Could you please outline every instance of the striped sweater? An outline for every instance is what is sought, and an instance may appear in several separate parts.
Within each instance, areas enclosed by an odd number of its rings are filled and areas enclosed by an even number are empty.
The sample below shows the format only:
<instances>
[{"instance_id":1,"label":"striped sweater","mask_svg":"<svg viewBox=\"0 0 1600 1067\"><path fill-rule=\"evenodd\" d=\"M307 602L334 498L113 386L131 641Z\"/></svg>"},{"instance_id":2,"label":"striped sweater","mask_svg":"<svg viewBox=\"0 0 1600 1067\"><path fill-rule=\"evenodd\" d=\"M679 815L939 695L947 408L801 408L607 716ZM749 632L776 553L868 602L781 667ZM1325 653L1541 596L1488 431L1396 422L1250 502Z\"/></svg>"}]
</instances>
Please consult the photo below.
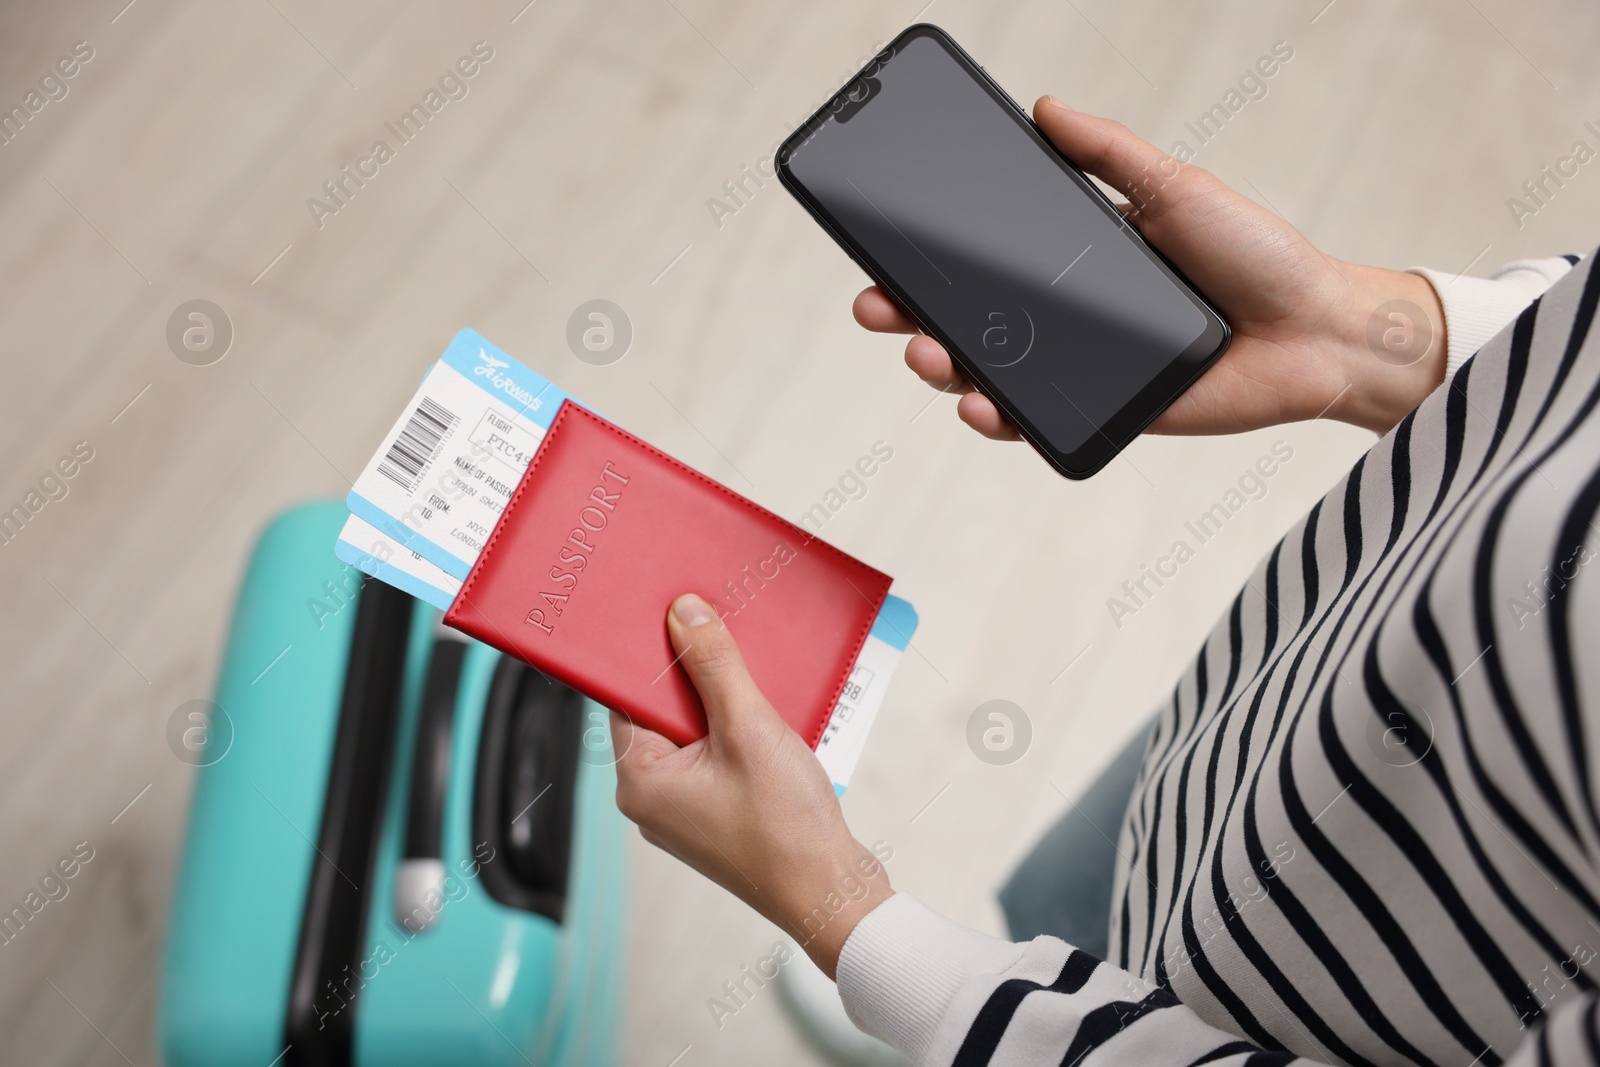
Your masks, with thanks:
<instances>
[{"instance_id":1,"label":"striped sweater","mask_svg":"<svg viewBox=\"0 0 1600 1067\"><path fill-rule=\"evenodd\" d=\"M1159 714L1123 828L1107 962L1050 937L1016 945L958 926L901 892L862 918L839 958L838 987L853 1021L927 1065L1105 1064L1600 1064L1600 765L1600 599L1596 539L1600 491L1600 331L1593 328L1600 285L1593 258L1526 262L1497 280L1433 278L1444 302L1452 367L1444 385L1377 443L1259 565Z\"/></svg>"}]
</instances>

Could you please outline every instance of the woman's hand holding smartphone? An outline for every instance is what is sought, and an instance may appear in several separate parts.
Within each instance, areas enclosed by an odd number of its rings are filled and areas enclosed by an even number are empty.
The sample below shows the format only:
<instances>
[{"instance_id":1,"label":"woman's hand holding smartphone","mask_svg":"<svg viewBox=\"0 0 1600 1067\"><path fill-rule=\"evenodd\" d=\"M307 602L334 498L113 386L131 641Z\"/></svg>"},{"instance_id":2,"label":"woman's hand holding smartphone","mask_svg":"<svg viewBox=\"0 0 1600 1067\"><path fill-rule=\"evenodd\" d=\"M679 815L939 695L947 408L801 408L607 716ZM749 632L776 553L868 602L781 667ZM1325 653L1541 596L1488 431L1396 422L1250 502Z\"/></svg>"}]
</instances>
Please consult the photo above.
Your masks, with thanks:
<instances>
[{"instance_id":1,"label":"woman's hand holding smartphone","mask_svg":"<svg viewBox=\"0 0 1600 1067\"><path fill-rule=\"evenodd\" d=\"M1050 96L1034 104L1034 123L1068 160L1129 198L1122 211L1144 237L1208 297L1234 329L1230 348L1147 428L1162 434L1223 434L1325 416L1384 433L1442 382L1445 360L1445 329L1439 301L1430 284L1418 275L1353 264L1325 255L1284 219L1237 192L1203 169L1176 161L1117 122L1074 111ZM857 322L875 332L915 334L906 347L906 364L931 387L960 394L959 418L986 437L1013 441L1021 436L992 400L977 391L940 342L924 334L887 294L875 285L860 294L853 305ZM1404 300L1428 316L1430 344L1399 359L1379 358L1371 345L1370 325L1380 306Z\"/></svg>"},{"instance_id":2,"label":"woman's hand holding smartphone","mask_svg":"<svg viewBox=\"0 0 1600 1067\"><path fill-rule=\"evenodd\" d=\"M1046 97L1030 117L942 29L921 23L903 32L780 147L777 162L780 181L878 284L857 302L857 317L871 329L920 333L907 348L908 363L932 385L969 392L958 405L963 418L988 435L1024 437L1060 474L1090 477L1147 428L1170 433L1230 432L1326 415L1384 431L1443 379L1443 313L1427 280L1341 262L1322 254L1293 227L1200 169L1168 156L1113 122L1079 114ZM1093 182L1091 174L1129 198L1119 209Z\"/></svg>"}]
</instances>

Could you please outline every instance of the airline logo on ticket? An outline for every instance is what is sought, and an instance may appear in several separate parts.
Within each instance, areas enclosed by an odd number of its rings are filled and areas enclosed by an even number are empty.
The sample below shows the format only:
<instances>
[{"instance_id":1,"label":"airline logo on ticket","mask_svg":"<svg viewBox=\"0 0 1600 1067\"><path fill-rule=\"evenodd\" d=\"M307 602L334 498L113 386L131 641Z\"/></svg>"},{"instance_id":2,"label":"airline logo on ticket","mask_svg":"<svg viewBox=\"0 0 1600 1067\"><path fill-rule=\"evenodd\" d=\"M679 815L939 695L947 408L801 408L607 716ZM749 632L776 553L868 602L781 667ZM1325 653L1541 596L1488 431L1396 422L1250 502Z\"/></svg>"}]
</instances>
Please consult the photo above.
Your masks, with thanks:
<instances>
[{"instance_id":1,"label":"airline logo on ticket","mask_svg":"<svg viewBox=\"0 0 1600 1067\"><path fill-rule=\"evenodd\" d=\"M413 398L347 496L350 513L457 580L465 580L567 393L506 354L472 329L462 329L424 379Z\"/></svg>"}]
</instances>

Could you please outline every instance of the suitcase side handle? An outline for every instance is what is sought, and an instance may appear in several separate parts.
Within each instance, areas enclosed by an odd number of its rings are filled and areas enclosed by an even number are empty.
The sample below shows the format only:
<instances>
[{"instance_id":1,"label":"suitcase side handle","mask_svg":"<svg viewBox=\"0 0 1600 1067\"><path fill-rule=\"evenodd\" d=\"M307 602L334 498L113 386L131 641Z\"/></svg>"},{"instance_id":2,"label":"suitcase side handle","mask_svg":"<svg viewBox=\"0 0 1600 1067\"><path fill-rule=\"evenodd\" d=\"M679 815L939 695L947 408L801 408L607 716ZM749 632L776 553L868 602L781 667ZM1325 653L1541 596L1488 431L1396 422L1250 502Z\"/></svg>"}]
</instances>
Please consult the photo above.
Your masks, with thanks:
<instances>
[{"instance_id":1,"label":"suitcase side handle","mask_svg":"<svg viewBox=\"0 0 1600 1067\"><path fill-rule=\"evenodd\" d=\"M473 817L474 842L488 845L496 859L482 866L483 884L493 898L503 904L545 916L558 924L563 920L571 859L584 699L579 693L506 656L497 666L491 685L479 745Z\"/></svg>"}]
</instances>

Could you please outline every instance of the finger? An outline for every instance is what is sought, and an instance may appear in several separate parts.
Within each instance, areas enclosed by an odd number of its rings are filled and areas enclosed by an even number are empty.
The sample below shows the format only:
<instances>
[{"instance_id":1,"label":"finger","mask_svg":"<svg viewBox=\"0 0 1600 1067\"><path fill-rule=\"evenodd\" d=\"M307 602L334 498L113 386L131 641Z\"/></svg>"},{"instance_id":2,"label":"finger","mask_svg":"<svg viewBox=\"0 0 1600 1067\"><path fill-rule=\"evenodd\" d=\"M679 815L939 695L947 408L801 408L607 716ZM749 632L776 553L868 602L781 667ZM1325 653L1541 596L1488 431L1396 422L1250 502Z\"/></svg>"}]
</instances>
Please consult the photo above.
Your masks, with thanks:
<instances>
[{"instance_id":1,"label":"finger","mask_svg":"<svg viewBox=\"0 0 1600 1067\"><path fill-rule=\"evenodd\" d=\"M1182 165L1169 154L1136 136L1122 123L1072 110L1053 97L1045 96L1035 103L1034 116L1041 130L1076 165L1121 192L1144 217L1152 219L1209 187L1213 176L1200 168Z\"/></svg>"},{"instance_id":2,"label":"finger","mask_svg":"<svg viewBox=\"0 0 1600 1067\"><path fill-rule=\"evenodd\" d=\"M1132 203L1123 203L1115 206L1119 213L1128 224L1136 230L1143 233L1143 224L1146 219L1145 213Z\"/></svg>"},{"instance_id":3,"label":"finger","mask_svg":"<svg viewBox=\"0 0 1600 1067\"><path fill-rule=\"evenodd\" d=\"M664 736L636 723L627 716L612 709L610 713L610 725L613 747L613 756L621 772L621 766L626 760L631 768L638 768L641 773L647 772L653 764L680 751L680 747Z\"/></svg>"},{"instance_id":4,"label":"finger","mask_svg":"<svg viewBox=\"0 0 1600 1067\"><path fill-rule=\"evenodd\" d=\"M971 391L973 387L962 372L958 370L949 354L939 342L924 336L912 337L906 348L905 363L925 383L939 390L963 394Z\"/></svg>"},{"instance_id":5,"label":"finger","mask_svg":"<svg viewBox=\"0 0 1600 1067\"><path fill-rule=\"evenodd\" d=\"M857 323L872 332L899 333L919 333L917 325L893 300L878 287L874 286L860 292L854 301L852 311Z\"/></svg>"},{"instance_id":6,"label":"finger","mask_svg":"<svg viewBox=\"0 0 1600 1067\"><path fill-rule=\"evenodd\" d=\"M643 826L659 817L657 777L662 771L661 762L681 750L667 738L635 723L620 713L611 711L611 722L614 750L618 754L615 767L617 777L616 800L619 809L626 818Z\"/></svg>"},{"instance_id":7,"label":"finger","mask_svg":"<svg viewBox=\"0 0 1600 1067\"><path fill-rule=\"evenodd\" d=\"M701 698L713 738L747 724L751 717L762 714L775 714L750 675L732 634L704 599L692 593L679 596L668 611L669 634L681 664Z\"/></svg>"},{"instance_id":8,"label":"finger","mask_svg":"<svg viewBox=\"0 0 1600 1067\"><path fill-rule=\"evenodd\" d=\"M1002 441L1020 440L1020 435L1013 424L1005 417L988 397L976 392L971 392L961 397L956 410L962 421L985 437Z\"/></svg>"}]
</instances>

